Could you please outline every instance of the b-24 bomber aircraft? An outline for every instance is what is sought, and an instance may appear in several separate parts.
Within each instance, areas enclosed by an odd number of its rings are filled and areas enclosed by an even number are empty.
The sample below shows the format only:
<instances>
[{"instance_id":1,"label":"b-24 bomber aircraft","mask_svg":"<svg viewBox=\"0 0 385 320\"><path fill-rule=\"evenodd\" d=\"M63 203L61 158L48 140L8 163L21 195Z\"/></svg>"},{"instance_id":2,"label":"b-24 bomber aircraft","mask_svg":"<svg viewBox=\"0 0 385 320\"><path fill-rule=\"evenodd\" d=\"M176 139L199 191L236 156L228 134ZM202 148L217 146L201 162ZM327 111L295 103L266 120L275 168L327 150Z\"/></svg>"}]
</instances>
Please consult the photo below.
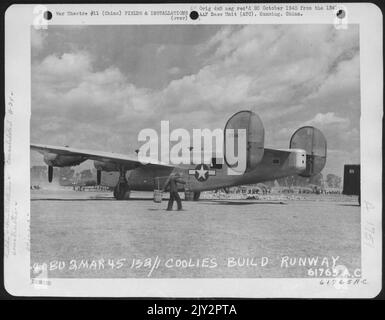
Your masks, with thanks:
<instances>
[{"instance_id":1,"label":"b-24 bomber aircraft","mask_svg":"<svg viewBox=\"0 0 385 320\"><path fill-rule=\"evenodd\" d=\"M140 191L152 191L162 186L170 175L177 172L186 181L186 185L181 185L179 191L185 192L185 200L198 200L201 192L241 185L254 184L293 175L299 175L305 177L310 177L321 172L326 162L327 145L325 137L320 130L311 126L304 126L295 131L291 137L288 149L273 149L264 147L264 127L258 115L251 111L245 110L236 113L230 117L225 126L225 130L230 129L246 129L246 168L241 174L233 175L228 174L229 162L225 159L219 159L212 157L210 164L185 164L177 165L165 164L155 160L145 163L134 157L113 153L35 144L31 144L31 149L40 152L44 157L44 161L48 166L48 181L51 182L53 177L53 167L66 167L78 165L87 160L93 160L97 173L97 184L114 187L114 197L118 200L129 200L131 190Z\"/></svg>"}]
</instances>

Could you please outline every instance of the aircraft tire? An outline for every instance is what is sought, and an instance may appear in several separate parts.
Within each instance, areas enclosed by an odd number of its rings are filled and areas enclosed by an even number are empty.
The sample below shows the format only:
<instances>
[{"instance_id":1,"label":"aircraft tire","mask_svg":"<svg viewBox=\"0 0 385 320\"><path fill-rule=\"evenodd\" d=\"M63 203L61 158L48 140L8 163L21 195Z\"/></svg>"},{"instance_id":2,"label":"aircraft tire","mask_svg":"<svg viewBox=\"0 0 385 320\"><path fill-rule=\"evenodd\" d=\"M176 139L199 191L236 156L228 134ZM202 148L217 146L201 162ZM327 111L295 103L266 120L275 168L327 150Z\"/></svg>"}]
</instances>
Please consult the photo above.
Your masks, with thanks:
<instances>
[{"instance_id":1,"label":"aircraft tire","mask_svg":"<svg viewBox=\"0 0 385 320\"><path fill-rule=\"evenodd\" d=\"M116 200L128 200L130 196L130 191L127 184L119 184L121 185L117 185L114 189L114 193L113 193Z\"/></svg>"},{"instance_id":2,"label":"aircraft tire","mask_svg":"<svg viewBox=\"0 0 385 320\"><path fill-rule=\"evenodd\" d=\"M200 192L194 192L193 199L193 201L198 201L200 196Z\"/></svg>"}]
</instances>

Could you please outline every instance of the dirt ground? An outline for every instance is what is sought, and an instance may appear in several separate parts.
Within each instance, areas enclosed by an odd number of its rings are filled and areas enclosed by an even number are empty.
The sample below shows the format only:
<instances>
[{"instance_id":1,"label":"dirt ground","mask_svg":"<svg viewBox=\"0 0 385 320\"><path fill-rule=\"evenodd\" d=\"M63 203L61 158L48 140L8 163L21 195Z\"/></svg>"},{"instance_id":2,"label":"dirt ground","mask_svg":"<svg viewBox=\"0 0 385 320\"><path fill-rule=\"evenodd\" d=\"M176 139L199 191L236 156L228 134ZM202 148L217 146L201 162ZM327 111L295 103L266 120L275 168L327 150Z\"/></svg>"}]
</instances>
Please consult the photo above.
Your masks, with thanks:
<instances>
[{"instance_id":1,"label":"dirt ground","mask_svg":"<svg viewBox=\"0 0 385 320\"><path fill-rule=\"evenodd\" d=\"M214 199L204 199L197 202L183 202L184 211L165 211L166 200L159 204L152 201L152 193L133 193L130 201L115 201L110 193L92 192L79 192L64 190L31 190L31 266L46 264L50 278L83 278L140 277L163 278L176 277L180 278L203 277L207 278L236 277L310 277L327 275L337 267L353 272L360 267L360 209L356 198L339 195L310 195L297 200L287 197L269 195L269 199L250 200Z\"/></svg>"}]
</instances>

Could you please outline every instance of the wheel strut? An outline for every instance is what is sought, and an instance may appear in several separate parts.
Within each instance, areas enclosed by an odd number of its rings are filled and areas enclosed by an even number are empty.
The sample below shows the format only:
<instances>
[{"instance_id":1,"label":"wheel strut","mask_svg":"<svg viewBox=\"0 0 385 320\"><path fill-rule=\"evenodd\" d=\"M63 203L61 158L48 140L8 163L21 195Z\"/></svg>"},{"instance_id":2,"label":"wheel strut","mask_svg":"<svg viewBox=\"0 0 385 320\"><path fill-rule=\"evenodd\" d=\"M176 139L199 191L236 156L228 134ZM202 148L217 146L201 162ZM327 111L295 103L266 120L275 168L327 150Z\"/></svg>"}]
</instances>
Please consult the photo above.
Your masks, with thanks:
<instances>
[{"instance_id":1,"label":"wheel strut","mask_svg":"<svg viewBox=\"0 0 385 320\"><path fill-rule=\"evenodd\" d=\"M115 188L114 189L114 197L118 200L123 200L129 198L129 189L128 182L126 178L126 170L123 169L125 168L120 168L120 173L118 182Z\"/></svg>"}]
</instances>

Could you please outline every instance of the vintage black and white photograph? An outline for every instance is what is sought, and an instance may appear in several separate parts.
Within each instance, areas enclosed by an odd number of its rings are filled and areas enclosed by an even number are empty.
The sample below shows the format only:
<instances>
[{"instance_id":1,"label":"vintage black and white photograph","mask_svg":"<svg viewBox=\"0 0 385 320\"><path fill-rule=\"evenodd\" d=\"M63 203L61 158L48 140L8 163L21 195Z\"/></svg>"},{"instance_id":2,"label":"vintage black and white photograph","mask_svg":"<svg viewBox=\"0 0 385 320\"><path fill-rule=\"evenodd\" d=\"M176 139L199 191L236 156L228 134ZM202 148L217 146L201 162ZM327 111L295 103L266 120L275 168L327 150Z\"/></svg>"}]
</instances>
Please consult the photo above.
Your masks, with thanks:
<instances>
[{"instance_id":1,"label":"vintage black and white photograph","mask_svg":"<svg viewBox=\"0 0 385 320\"><path fill-rule=\"evenodd\" d=\"M31 265L47 263L51 277L98 277L312 277L323 271L331 275L337 266L360 275L360 66L359 27L354 25L347 30L337 30L331 25L257 25L167 26L56 26L40 31L31 28L32 57L31 152ZM240 157L246 158L245 166L239 169L239 174L230 175L228 159L215 157L215 129L246 129L247 150ZM140 163L138 150L146 143L155 143L158 157L146 164ZM210 133L199 150L195 150L193 130L208 129ZM138 141L139 134L148 128L159 135L155 140L150 133L144 142ZM192 159L202 150L213 155L208 162ZM170 151L187 157L188 163L177 163L169 156ZM212 144L211 149L206 147L206 140Z\"/></svg>"},{"instance_id":2,"label":"vintage black and white photograph","mask_svg":"<svg viewBox=\"0 0 385 320\"><path fill-rule=\"evenodd\" d=\"M331 23L227 23L223 23L104 24L54 24L41 28L30 25L30 107L28 153L24 155L29 163L29 274L31 285L41 293L56 280L148 279L165 281L175 279L298 279L317 280L319 288L328 287L339 291L366 286L368 280L363 275L363 243L368 241L368 233L363 234L362 209L375 205L362 198L362 147L362 54L364 50L360 23L351 23L341 28ZM120 11L131 16L137 11ZM220 6L211 5L213 13Z\"/></svg>"}]
</instances>

